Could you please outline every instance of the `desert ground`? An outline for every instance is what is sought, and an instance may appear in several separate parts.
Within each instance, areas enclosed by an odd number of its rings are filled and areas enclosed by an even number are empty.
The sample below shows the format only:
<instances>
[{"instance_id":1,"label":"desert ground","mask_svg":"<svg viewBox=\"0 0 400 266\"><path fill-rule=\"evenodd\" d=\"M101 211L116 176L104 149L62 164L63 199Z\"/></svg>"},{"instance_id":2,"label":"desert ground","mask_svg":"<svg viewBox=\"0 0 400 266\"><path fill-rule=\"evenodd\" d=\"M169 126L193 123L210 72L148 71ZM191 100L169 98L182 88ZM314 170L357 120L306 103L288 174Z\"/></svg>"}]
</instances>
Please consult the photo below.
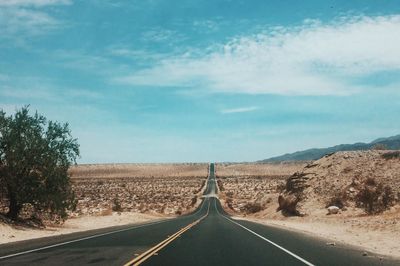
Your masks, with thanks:
<instances>
[{"instance_id":1,"label":"desert ground","mask_svg":"<svg viewBox=\"0 0 400 266\"><path fill-rule=\"evenodd\" d=\"M245 213L252 212L256 209L260 210L273 201L275 201L279 194L283 189L287 178L304 167L306 163L301 162L299 163L284 163L262 164L241 163L239 164L216 164L216 175L221 193L220 194L221 200L225 201L229 207L227 211L232 211L236 213Z\"/></svg>"},{"instance_id":2,"label":"desert ground","mask_svg":"<svg viewBox=\"0 0 400 266\"><path fill-rule=\"evenodd\" d=\"M223 176L219 177L220 197L223 201L225 209L230 213L240 219L246 219L261 223L300 231L327 239L327 245L334 245L338 242L359 246L367 252L372 252L389 256L400 257L399 241L400 237L400 160L398 151L383 151L372 150L368 151L338 152L302 166L286 178L282 175L265 177L245 175L229 178ZM360 196L366 191L377 193L375 199L374 210L370 214L367 208L360 201ZM278 209L283 205L278 200L279 194L284 199L289 202L295 198L297 203L296 207L297 216ZM338 213L328 215L328 207L334 205L338 207ZM384 208L385 198L390 193L390 204ZM217 164L217 172L224 172L219 169ZM258 173L258 169L253 172ZM291 171L282 171L286 173Z\"/></svg>"},{"instance_id":3,"label":"desert ground","mask_svg":"<svg viewBox=\"0 0 400 266\"><path fill-rule=\"evenodd\" d=\"M198 206L208 173L208 164L186 163L188 164L112 164L90 165L79 165L71 167L70 171L72 186L78 200L76 210L69 213L69 218L63 225L58 225L51 221L44 221L46 228L34 228L8 223L4 223L7 219L1 215L0 224L1 231L0 238L0 243L22 240L33 238L80 231L118 225L143 222L172 217L190 212ZM7 211L6 202L2 200L0 207L2 214ZM28 206L22 216L29 219L30 214Z\"/></svg>"}]
</instances>

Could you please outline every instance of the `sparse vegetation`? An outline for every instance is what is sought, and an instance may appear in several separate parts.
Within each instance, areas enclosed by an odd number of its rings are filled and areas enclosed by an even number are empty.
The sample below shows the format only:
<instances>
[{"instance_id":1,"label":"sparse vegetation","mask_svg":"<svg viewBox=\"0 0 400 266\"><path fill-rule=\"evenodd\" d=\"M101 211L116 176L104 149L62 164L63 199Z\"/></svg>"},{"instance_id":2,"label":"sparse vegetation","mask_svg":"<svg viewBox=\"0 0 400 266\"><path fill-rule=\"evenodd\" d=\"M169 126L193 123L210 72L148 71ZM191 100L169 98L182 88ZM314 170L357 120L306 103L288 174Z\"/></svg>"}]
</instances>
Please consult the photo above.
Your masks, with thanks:
<instances>
[{"instance_id":1,"label":"sparse vegetation","mask_svg":"<svg viewBox=\"0 0 400 266\"><path fill-rule=\"evenodd\" d=\"M251 214L256 213L262 210L263 210L263 206L259 203L251 202L248 203L243 206L243 211L248 214Z\"/></svg>"},{"instance_id":2,"label":"sparse vegetation","mask_svg":"<svg viewBox=\"0 0 400 266\"><path fill-rule=\"evenodd\" d=\"M400 159L400 151L390 151L392 152L387 152L382 154L382 157L387 160L394 159Z\"/></svg>"},{"instance_id":3,"label":"sparse vegetation","mask_svg":"<svg viewBox=\"0 0 400 266\"><path fill-rule=\"evenodd\" d=\"M194 196L191 201L191 202L190 206L194 206L197 202L197 198L198 197Z\"/></svg>"},{"instance_id":4,"label":"sparse vegetation","mask_svg":"<svg viewBox=\"0 0 400 266\"><path fill-rule=\"evenodd\" d=\"M113 204L112 211L117 212L122 212L123 210L121 206L121 204L118 198L117 197L113 199Z\"/></svg>"},{"instance_id":5,"label":"sparse vegetation","mask_svg":"<svg viewBox=\"0 0 400 266\"><path fill-rule=\"evenodd\" d=\"M276 211L282 211L282 214L286 216L300 216L300 212L297 209L297 205L300 200L300 199L298 196L294 195L286 195L288 196L279 195L278 200L279 207L278 207Z\"/></svg>"},{"instance_id":6,"label":"sparse vegetation","mask_svg":"<svg viewBox=\"0 0 400 266\"><path fill-rule=\"evenodd\" d=\"M222 182L219 178L217 181L218 187L221 192L224 191L224 187Z\"/></svg>"},{"instance_id":7,"label":"sparse vegetation","mask_svg":"<svg viewBox=\"0 0 400 266\"><path fill-rule=\"evenodd\" d=\"M384 185L383 183L379 183L373 178L367 178L364 183L357 196L357 205L365 209L368 214L372 214L379 213L389 208L393 204L394 200L394 195L392 190L390 186Z\"/></svg>"},{"instance_id":8,"label":"sparse vegetation","mask_svg":"<svg viewBox=\"0 0 400 266\"><path fill-rule=\"evenodd\" d=\"M221 189L221 193L226 196L227 200L226 203L227 207L238 213L248 213L259 212L258 208L263 209L271 200L271 198L275 198L279 194L278 190L279 186L285 185L285 177L275 176L266 176L262 177L258 176L249 176L243 177L239 176L237 177L223 177L217 180Z\"/></svg>"}]
</instances>

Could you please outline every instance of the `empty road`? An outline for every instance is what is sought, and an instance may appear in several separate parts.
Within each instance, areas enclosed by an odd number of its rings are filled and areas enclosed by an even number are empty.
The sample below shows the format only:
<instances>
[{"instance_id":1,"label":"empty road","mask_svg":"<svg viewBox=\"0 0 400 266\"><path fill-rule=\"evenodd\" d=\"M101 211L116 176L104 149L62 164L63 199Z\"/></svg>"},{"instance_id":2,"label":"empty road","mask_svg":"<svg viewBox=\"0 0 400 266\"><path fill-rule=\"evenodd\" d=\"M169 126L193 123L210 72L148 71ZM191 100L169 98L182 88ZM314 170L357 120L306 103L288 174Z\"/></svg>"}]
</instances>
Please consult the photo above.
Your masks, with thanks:
<instances>
[{"instance_id":1,"label":"empty road","mask_svg":"<svg viewBox=\"0 0 400 266\"><path fill-rule=\"evenodd\" d=\"M362 251L349 246L340 245L332 246L326 245L326 240L318 239L298 233L241 220L234 220L224 212L216 195L216 185L214 173L214 164L210 164L210 173L203 201L197 211L192 214L173 219L138 225L99 230L58 237L26 241L19 243L0 245L0 265L134 265L138 264L147 265L399 265L399 261L395 261L371 255L362 257Z\"/></svg>"}]
</instances>

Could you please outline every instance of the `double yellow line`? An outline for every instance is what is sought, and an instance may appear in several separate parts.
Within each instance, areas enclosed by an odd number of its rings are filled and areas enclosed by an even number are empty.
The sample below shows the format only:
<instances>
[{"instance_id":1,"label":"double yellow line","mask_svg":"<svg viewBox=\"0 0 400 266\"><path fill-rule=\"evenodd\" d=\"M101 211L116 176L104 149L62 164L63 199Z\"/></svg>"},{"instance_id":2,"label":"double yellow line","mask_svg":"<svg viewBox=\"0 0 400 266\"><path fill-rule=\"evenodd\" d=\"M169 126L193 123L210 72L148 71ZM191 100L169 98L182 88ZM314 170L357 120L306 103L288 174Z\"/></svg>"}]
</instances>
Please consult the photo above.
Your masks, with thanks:
<instances>
[{"instance_id":1,"label":"double yellow line","mask_svg":"<svg viewBox=\"0 0 400 266\"><path fill-rule=\"evenodd\" d=\"M209 202L207 212L205 215L198 219L188 225L161 242L156 245L143 253L134 259L123 265L126 266L139 265L145 261L159 251L177 238L185 232L191 228L199 223L208 216L209 212L210 204L210 200Z\"/></svg>"}]
</instances>

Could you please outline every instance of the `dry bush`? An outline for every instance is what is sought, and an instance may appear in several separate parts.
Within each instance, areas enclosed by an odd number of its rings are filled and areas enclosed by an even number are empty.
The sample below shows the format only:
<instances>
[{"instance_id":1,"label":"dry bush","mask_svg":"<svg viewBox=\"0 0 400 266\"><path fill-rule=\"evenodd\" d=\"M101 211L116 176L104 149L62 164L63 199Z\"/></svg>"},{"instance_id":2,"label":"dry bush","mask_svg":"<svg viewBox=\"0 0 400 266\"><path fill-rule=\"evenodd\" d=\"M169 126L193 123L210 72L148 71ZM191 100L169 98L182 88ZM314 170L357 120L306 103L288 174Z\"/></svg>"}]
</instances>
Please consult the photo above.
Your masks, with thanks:
<instances>
[{"instance_id":1,"label":"dry bush","mask_svg":"<svg viewBox=\"0 0 400 266\"><path fill-rule=\"evenodd\" d=\"M243 206L243 211L247 213L248 214L256 213L262 210L263 210L263 206L259 203L254 203L255 202L251 203L248 203Z\"/></svg>"},{"instance_id":2,"label":"dry bush","mask_svg":"<svg viewBox=\"0 0 400 266\"><path fill-rule=\"evenodd\" d=\"M190 206L194 206L195 205L197 201L197 197L195 196L194 196L191 201L191 202Z\"/></svg>"},{"instance_id":3,"label":"dry bush","mask_svg":"<svg viewBox=\"0 0 400 266\"><path fill-rule=\"evenodd\" d=\"M203 180L202 185L201 183L201 187L199 187L196 191L195 189L194 194L196 194L200 192L204 187L206 184L206 180Z\"/></svg>"},{"instance_id":4,"label":"dry bush","mask_svg":"<svg viewBox=\"0 0 400 266\"><path fill-rule=\"evenodd\" d=\"M234 195L233 191L229 191L225 193L226 196L230 198L232 198Z\"/></svg>"},{"instance_id":5,"label":"dry bush","mask_svg":"<svg viewBox=\"0 0 400 266\"><path fill-rule=\"evenodd\" d=\"M286 188L285 186L286 192L299 194L308 186L306 182L308 180L307 173L303 173L297 172L291 176L287 178L286 183Z\"/></svg>"},{"instance_id":6,"label":"dry bush","mask_svg":"<svg viewBox=\"0 0 400 266\"><path fill-rule=\"evenodd\" d=\"M392 159L399 159L400 157L400 151L392 151L390 152L389 152L382 154L382 157L387 160Z\"/></svg>"},{"instance_id":7,"label":"dry bush","mask_svg":"<svg viewBox=\"0 0 400 266\"><path fill-rule=\"evenodd\" d=\"M358 207L363 207L368 214L373 214L382 212L392 206L394 201L394 194L391 187L387 185L386 186L382 183L378 184L374 178L369 178L365 180L365 181L356 198L357 202L356 203Z\"/></svg>"},{"instance_id":8,"label":"dry bush","mask_svg":"<svg viewBox=\"0 0 400 266\"><path fill-rule=\"evenodd\" d=\"M235 210L234 209L232 205L232 199L231 198L227 198L226 201L226 203L229 209L230 208L231 210Z\"/></svg>"},{"instance_id":9,"label":"dry bush","mask_svg":"<svg viewBox=\"0 0 400 266\"><path fill-rule=\"evenodd\" d=\"M118 198L114 198L113 200L113 204L112 211L116 212L120 212L124 210L122 209L120 201L119 202Z\"/></svg>"},{"instance_id":10,"label":"dry bush","mask_svg":"<svg viewBox=\"0 0 400 266\"><path fill-rule=\"evenodd\" d=\"M221 180L217 180L217 183L219 188L221 192L225 190L224 189L223 184Z\"/></svg>"},{"instance_id":11,"label":"dry bush","mask_svg":"<svg viewBox=\"0 0 400 266\"><path fill-rule=\"evenodd\" d=\"M300 199L298 196L294 195L289 195L285 197L283 195L279 195L278 200L279 206L277 209L277 211L282 211L282 214L286 216L300 216L300 212L297 209L297 205L300 200Z\"/></svg>"}]
</instances>

